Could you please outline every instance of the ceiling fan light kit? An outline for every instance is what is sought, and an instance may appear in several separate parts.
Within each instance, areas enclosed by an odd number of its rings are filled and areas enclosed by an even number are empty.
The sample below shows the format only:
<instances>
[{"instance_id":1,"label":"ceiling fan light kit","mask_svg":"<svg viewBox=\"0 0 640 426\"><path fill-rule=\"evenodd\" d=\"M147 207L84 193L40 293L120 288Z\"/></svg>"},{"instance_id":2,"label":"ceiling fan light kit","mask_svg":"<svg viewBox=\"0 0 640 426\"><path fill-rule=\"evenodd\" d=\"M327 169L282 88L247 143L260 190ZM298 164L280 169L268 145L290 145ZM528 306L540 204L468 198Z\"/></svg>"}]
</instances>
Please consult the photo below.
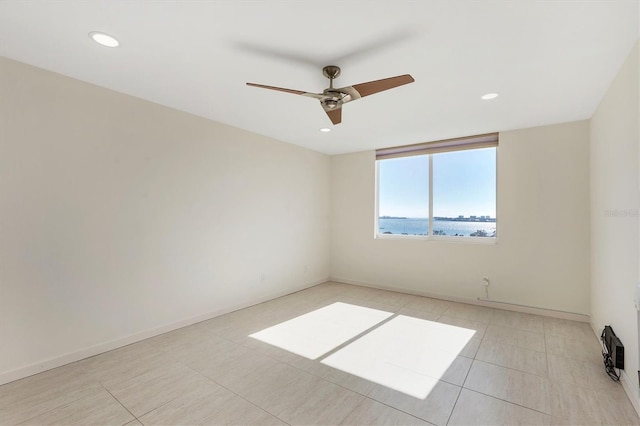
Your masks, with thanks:
<instances>
[{"instance_id":1,"label":"ceiling fan light kit","mask_svg":"<svg viewBox=\"0 0 640 426\"><path fill-rule=\"evenodd\" d=\"M315 93L264 85L252 83L245 83L249 86L262 88L290 93L318 99L323 109L331 121L335 125L340 124L342 120L342 106L347 103L376 93L410 83L415 81L411 75L407 74L368 82L340 88L333 88L333 80L339 76L341 72L340 67L333 65L328 65L323 68L323 75L328 78L330 82L329 87L321 93Z\"/></svg>"}]
</instances>

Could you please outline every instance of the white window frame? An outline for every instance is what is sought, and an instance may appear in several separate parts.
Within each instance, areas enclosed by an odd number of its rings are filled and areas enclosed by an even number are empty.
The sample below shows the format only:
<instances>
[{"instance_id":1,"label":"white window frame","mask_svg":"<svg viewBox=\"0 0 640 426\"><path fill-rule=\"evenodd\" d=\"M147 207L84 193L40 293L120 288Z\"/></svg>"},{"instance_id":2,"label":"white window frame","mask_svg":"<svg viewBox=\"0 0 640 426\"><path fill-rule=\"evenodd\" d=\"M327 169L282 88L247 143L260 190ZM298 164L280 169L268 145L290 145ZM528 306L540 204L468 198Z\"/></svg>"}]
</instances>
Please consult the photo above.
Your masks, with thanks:
<instances>
[{"instance_id":1,"label":"white window frame","mask_svg":"<svg viewBox=\"0 0 640 426\"><path fill-rule=\"evenodd\" d=\"M498 203L498 133L468 137L413 145L383 149L376 151L375 169L374 226L374 239L385 240L419 240L487 244L497 244L500 233L498 227L497 210L496 213L496 237L480 237L440 235L433 235L433 155L439 153L495 147L496 163L496 178L495 182L496 210ZM379 233L379 195L380 185L379 162L388 159L416 155L428 155L429 175L428 235L417 235L383 234ZM448 145L452 148L447 150Z\"/></svg>"}]
</instances>

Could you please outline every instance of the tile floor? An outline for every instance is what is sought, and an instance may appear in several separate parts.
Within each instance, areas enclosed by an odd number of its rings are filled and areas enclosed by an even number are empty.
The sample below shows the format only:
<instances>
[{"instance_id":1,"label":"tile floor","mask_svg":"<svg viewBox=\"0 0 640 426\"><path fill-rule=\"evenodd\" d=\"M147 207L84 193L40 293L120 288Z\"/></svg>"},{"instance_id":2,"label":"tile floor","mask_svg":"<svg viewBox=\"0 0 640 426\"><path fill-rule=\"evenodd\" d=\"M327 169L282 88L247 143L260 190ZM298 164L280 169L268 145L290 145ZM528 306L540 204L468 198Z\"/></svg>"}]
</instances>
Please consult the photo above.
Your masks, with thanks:
<instances>
[{"instance_id":1,"label":"tile floor","mask_svg":"<svg viewBox=\"0 0 640 426\"><path fill-rule=\"evenodd\" d=\"M176 424L297 425L378 425L603 424L636 425L640 422L620 384L612 382L602 369L599 341L587 324L334 283L328 283L181 329L5 385L0 386L0 424L55 424L172 425ZM290 320L284 333L278 328L255 336L276 335L280 347L305 348L310 334L326 354L312 360L249 336ZM341 339L334 338L343 322L326 314L336 302L340 312L352 306L368 308L353 311L371 313L361 321L352 318L340 333ZM466 339L446 347L437 343L456 334ZM410 394L416 390L427 395L421 398ZM283 336L293 335L291 342L282 343Z\"/></svg>"}]
</instances>

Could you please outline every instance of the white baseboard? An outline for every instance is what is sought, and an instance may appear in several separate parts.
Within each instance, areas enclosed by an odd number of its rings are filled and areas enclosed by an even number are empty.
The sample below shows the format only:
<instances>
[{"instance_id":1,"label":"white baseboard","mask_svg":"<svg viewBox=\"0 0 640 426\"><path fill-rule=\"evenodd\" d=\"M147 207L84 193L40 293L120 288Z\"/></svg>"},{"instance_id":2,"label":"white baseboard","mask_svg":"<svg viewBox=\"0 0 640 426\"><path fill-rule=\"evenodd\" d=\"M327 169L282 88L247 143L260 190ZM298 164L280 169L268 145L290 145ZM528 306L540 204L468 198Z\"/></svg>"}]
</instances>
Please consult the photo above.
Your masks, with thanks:
<instances>
[{"instance_id":1,"label":"white baseboard","mask_svg":"<svg viewBox=\"0 0 640 426\"><path fill-rule=\"evenodd\" d=\"M629 399L637 413L640 417L640 397L634 383L627 373L622 369L621 374L620 381Z\"/></svg>"},{"instance_id":2,"label":"white baseboard","mask_svg":"<svg viewBox=\"0 0 640 426\"><path fill-rule=\"evenodd\" d=\"M472 299L438 294L416 290L389 286L381 284L358 281L345 278L332 277L330 281L384 290L400 292L408 294L433 298L449 301L501 309L518 312L534 314L563 319L585 322L590 322L590 316L586 314L573 313L550 309L513 304L507 302L493 301L482 301L477 299Z\"/></svg>"},{"instance_id":3,"label":"white baseboard","mask_svg":"<svg viewBox=\"0 0 640 426\"><path fill-rule=\"evenodd\" d=\"M242 309L318 285L328 281L328 277L289 290L275 293L267 297L263 297L252 301L199 315L123 337L82 349L6 372L0 373L0 385L4 384L52 369L134 343L168 332L200 322L238 310Z\"/></svg>"}]
</instances>

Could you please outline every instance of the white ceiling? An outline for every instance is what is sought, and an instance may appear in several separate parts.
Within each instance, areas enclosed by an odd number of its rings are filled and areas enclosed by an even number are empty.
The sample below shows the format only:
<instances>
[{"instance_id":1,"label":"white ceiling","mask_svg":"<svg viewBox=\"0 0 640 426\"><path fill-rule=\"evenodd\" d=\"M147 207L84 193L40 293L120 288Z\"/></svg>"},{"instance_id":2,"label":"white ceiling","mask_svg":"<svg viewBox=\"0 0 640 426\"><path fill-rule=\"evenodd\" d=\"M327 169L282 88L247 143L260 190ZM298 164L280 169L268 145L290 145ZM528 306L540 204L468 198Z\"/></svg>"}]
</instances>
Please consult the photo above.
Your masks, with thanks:
<instances>
[{"instance_id":1,"label":"white ceiling","mask_svg":"<svg viewBox=\"0 0 640 426\"><path fill-rule=\"evenodd\" d=\"M590 118L638 37L638 0L500 1L441 0L337 1L333 0L213 1L56 1L0 0L0 55L247 130L329 154L341 153ZM344 105L342 125L332 126L316 99L245 86L250 82L320 93L328 84L320 68L331 63L343 68L335 86L342 87L410 72L416 82ZM120 39L121 47L113 49L96 45L86 34L97 29ZM481 94L498 91L500 97L491 101L480 101ZM320 127L332 127L331 133L319 133Z\"/></svg>"}]
</instances>

